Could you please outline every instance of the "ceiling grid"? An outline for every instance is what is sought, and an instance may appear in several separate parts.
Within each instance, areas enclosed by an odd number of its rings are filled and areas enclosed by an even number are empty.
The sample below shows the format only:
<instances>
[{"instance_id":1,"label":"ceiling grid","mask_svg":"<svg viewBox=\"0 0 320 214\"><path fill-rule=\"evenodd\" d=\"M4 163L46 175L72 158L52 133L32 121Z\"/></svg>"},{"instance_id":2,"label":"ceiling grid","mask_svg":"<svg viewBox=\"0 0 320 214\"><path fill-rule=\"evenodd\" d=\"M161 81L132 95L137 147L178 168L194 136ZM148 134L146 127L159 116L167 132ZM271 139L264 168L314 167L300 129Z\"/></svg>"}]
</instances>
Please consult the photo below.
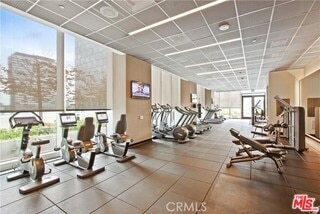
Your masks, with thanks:
<instances>
[{"instance_id":1,"label":"ceiling grid","mask_svg":"<svg viewBox=\"0 0 320 214\"><path fill-rule=\"evenodd\" d=\"M13 11L19 10L56 25L58 29L64 28L121 52L129 54L146 61L156 66L215 91L252 90L265 89L269 72L288 69L297 69L305 67L320 56L320 0L314 0L218 0L214 1L192 0L101 0L97 1L87 0L57 0L53 1L43 0L1 0L1 5L5 5L5 9ZM130 33L145 27L151 28L133 35ZM181 51L173 56L168 54Z\"/></svg>"}]
</instances>

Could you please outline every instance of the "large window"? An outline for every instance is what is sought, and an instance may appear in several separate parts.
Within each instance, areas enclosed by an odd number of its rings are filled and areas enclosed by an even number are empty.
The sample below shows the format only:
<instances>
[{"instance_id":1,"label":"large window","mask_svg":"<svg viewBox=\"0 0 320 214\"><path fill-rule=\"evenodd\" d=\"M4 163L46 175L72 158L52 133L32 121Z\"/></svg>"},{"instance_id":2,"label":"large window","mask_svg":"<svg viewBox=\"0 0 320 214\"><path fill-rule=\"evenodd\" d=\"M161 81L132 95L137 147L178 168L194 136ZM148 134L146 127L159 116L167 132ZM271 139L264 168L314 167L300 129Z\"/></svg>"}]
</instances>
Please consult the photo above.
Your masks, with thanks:
<instances>
[{"instance_id":1,"label":"large window","mask_svg":"<svg viewBox=\"0 0 320 214\"><path fill-rule=\"evenodd\" d=\"M215 92L214 95L215 104L219 106L222 109L221 114L226 118L234 119L238 119L241 118L241 95L240 91L233 91L231 92Z\"/></svg>"},{"instance_id":2,"label":"large window","mask_svg":"<svg viewBox=\"0 0 320 214\"><path fill-rule=\"evenodd\" d=\"M51 140L49 144L43 146L42 153L53 152L53 148L61 143L62 128L60 127L58 113L69 110L74 111L79 115L79 126L86 116L95 116L94 110L106 109L107 105L107 68L111 54L108 49L94 43L67 35L49 27L0 8L1 43L0 48L1 57L0 86L0 164L2 168L4 162L17 159L21 142L22 128L11 129L8 120L13 113L19 111L34 111L42 117L46 126L33 127L30 136L30 141L39 137ZM73 130L70 134L75 140L77 130ZM61 35L64 35L65 45L62 48L63 40ZM66 61L63 65L62 58ZM27 146L34 150L31 145Z\"/></svg>"},{"instance_id":3,"label":"large window","mask_svg":"<svg viewBox=\"0 0 320 214\"><path fill-rule=\"evenodd\" d=\"M106 83L107 69L107 63L108 53L107 49L93 43L89 42L67 35L65 36L65 60L66 88L67 108L68 110L97 109L106 109L107 105L107 99L106 92L107 87Z\"/></svg>"},{"instance_id":4,"label":"large window","mask_svg":"<svg viewBox=\"0 0 320 214\"><path fill-rule=\"evenodd\" d=\"M61 103L57 102L57 78L56 59L57 51L56 46L57 36L57 32L53 29L1 9L1 56L0 93L1 97L0 102L0 111L3 112L25 110L27 109L36 111L59 110L63 109Z\"/></svg>"}]
</instances>

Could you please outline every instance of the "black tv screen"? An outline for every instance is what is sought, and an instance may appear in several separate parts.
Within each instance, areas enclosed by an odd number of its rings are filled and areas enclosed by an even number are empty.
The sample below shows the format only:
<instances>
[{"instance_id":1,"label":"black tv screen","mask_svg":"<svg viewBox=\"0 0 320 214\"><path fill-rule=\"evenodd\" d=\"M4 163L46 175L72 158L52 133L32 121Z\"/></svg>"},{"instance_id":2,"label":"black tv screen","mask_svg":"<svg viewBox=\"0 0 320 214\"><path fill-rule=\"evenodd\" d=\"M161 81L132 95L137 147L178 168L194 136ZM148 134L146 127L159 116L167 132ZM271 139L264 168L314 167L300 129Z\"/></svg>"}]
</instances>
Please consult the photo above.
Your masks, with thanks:
<instances>
[{"instance_id":1,"label":"black tv screen","mask_svg":"<svg viewBox=\"0 0 320 214\"><path fill-rule=\"evenodd\" d=\"M132 81L131 84L131 96L132 98L141 99L150 99L151 90L150 85L151 84L136 81Z\"/></svg>"}]
</instances>

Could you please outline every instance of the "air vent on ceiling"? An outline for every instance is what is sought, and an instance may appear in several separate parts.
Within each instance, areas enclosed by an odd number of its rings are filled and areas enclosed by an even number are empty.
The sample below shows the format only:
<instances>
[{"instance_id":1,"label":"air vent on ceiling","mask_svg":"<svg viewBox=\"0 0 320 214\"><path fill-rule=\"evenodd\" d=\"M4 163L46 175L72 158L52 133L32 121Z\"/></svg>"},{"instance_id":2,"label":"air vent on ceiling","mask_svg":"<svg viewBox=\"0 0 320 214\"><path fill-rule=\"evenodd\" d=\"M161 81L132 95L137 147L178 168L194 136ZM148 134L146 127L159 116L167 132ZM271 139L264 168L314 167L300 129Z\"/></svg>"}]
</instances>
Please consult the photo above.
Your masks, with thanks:
<instances>
[{"instance_id":1,"label":"air vent on ceiling","mask_svg":"<svg viewBox=\"0 0 320 214\"><path fill-rule=\"evenodd\" d=\"M166 39L171 45L176 46L184 44L191 42L189 38L183 33L179 34L177 34L166 38Z\"/></svg>"}]
</instances>

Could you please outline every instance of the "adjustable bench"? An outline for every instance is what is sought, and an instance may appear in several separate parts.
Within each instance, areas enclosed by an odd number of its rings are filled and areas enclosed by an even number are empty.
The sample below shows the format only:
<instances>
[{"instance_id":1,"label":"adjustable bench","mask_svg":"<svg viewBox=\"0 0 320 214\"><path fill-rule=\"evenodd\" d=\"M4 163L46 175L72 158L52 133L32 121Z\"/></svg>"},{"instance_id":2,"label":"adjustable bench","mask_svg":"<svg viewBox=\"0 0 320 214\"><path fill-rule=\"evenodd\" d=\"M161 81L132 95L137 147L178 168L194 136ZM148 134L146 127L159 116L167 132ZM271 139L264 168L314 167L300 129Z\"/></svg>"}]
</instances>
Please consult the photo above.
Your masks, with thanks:
<instances>
[{"instance_id":1,"label":"adjustable bench","mask_svg":"<svg viewBox=\"0 0 320 214\"><path fill-rule=\"evenodd\" d=\"M246 162L259 160L265 158L269 158L273 160L276 166L279 173L282 173L282 169L281 169L283 165L282 161L287 153L286 149L272 148L266 147L266 146L253 139L248 138L241 135L240 136L240 132L232 128L230 130L231 135L238 139L237 143L242 147L242 151L248 154L244 156L240 156L232 157L226 167L230 167L233 163ZM251 151L255 150L253 151L259 151L260 153L261 154L256 154Z\"/></svg>"}]
</instances>

